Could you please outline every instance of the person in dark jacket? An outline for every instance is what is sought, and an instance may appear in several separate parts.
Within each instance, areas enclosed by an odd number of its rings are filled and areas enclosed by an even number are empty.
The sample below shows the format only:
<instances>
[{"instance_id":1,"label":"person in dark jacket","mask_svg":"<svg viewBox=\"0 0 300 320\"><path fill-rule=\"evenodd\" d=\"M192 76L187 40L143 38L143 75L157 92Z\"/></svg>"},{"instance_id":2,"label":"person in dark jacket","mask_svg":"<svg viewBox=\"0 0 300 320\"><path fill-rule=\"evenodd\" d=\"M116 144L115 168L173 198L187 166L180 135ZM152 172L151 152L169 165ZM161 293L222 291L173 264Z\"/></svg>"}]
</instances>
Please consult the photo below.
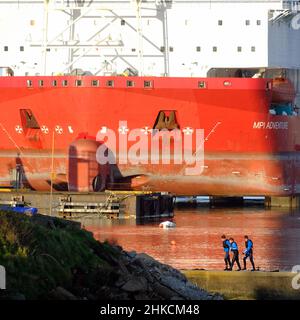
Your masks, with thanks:
<instances>
[{"instance_id":1,"label":"person in dark jacket","mask_svg":"<svg viewBox=\"0 0 300 320\"><path fill-rule=\"evenodd\" d=\"M237 271L240 271L241 269L240 263L239 260L239 255L238 246L236 242L235 242L233 238L231 238L229 239L231 251L233 252L233 256L231 264L231 268L233 268L235 262L237 263L238 269Z\"/></svg>"},{"instance_id":2,"label":"person in dark jacket","mask_svg":"<svg viewBox=\"0 0 300 320\"><path fill-rule=\"evenodd\" d=\"M243 260L244 266L243 270L246 270L246 261L249 256L250 261L252 265L252 270L250 271L256 271L253 256L253 242L246 234L244 237L245 241L245 245L246 249L244 251L245 256L244 256Z\"/></svg>"},{"instance_id":3,"label":"person in dark jacket","mask_svg":"<svg viewBox=\"0 0 300 320\"><path fill-rule=\"evenodd\" d=\"M233 269L231 267L230 256L230 243L226 236L224 235L221 236L224 252L225 271L229 271Z\"/></svg>"}]
</instances>

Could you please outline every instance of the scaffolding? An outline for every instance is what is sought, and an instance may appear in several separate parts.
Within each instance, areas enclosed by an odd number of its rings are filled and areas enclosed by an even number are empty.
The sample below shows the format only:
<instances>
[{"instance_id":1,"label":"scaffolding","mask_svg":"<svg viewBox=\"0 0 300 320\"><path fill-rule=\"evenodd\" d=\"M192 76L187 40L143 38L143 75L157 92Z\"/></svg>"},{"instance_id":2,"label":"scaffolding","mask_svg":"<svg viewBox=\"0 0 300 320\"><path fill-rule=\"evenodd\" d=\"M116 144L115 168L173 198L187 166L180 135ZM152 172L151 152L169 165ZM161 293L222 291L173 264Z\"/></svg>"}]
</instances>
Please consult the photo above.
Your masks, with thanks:
<instances>
[{"instance_id":1,"label":"scaffolding","mask_svg":"<svg viewBox=\"0 0 300 320\"><path fill-rule=\"evenodd\" d=\"M20 8L31 5L43 7L43 31L42 40L32 40L29 44L29 48L39 50L42 60L41 75L52 75L49 66L49 52L52 50L68 52L67 56L64 60L64 67L58 72L64 74L72 74L76 68L76 64L84 59L97 58L102 62L93 74L97 75L116 74L116 62L121 61L131 73L138 75L144 75L144 58L159 59L163 64L162 75L169 76L169 52L168 41L167 12L173 1L154 0L156 1L128 0L101 1L95 0L22 0L14 1L7 1L7 3L16 5ZM158 20L161 26L162 46L157 44L157 39L151 39L143 34L144 19L153 19ZM124 24L132 35L131 39L135 39L136 49L129 54L124 54L124 49L128 49L128 44L120 37L110 35L115 33L117 23ZM55 21L57 12L65 14L65 22L60 31L54 35L51 26ZM85 39L78 37L79 25L83 22L88 26ZM145 43L152 48L150 53L145 53L144 48Z\"/></svg>"}]
</instances>

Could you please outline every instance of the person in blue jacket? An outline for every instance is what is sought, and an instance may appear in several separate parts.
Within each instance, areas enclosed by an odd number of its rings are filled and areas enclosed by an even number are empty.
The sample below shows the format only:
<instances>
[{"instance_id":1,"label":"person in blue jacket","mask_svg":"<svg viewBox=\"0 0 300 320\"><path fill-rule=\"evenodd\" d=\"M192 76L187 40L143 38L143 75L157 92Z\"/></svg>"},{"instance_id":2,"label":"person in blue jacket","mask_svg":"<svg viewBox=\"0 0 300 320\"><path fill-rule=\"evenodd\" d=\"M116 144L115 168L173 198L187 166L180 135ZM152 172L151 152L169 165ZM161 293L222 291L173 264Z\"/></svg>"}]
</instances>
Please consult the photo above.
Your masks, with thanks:
<instances>
[{"instance_id":1,"label":"person in blue jacket","mask_svg":"<svg viewBox=\"0 0 300 320\"><path fill-rule=\"evenodd\" d=\"M244 258L243 259L244 266L243 270L246 270L246 261L249 256L250 261L252 265L252 270L250 271L256 271L253 256L253 241L246 235L244 236L245 242L245 246L246 248L243 253L245 254Z\"/></svg>"},{"instance_id":2,"label":"person in blue jacket","mask_svg":"<svg viewBox=\"0 0 300 320\"><path fill-rule=\"evenodd\" d=\"M233 254L233 256L231 264L231 268L233 268L235 262L236 262L238 267L237 271L240 271L241 269L240 263L239 260L239 252L237 243L235 242L233 238L230 238L229 240L230 244L230 248Z\"/></svg>"},{"instance_id":3,"label":"person in blue jacket","mask_svg":"<svg viewBox=\"0 0 300 320\"><path fill-rule=\"evenodd\" d=\"M225 255L224 253L225 268L224 271L228 271L232 270L231 266L230 257L230 243L225 234L221 236L224 251Z\"/></svg>"}]
</instances>

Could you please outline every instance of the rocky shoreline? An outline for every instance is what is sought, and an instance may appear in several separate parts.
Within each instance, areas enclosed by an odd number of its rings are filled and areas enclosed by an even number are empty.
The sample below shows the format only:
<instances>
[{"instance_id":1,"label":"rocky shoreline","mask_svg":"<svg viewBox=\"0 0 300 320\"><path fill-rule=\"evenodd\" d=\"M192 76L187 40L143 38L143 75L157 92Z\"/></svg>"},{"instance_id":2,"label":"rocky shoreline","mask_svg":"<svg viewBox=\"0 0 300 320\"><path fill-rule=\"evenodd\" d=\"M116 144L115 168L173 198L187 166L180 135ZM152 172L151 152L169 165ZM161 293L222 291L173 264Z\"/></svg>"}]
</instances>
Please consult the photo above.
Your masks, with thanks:
<instances>
[{"instance_id":1,"label":"rocky shoreline","mask_svg":"<svg viewBox=\"0 0 300 320\"><path fill-rule=\"evenodd\" d=\"M23 300L41 299L46 300L198 300L221 300L222 296L210 293L189 282L184 274L170 266L161 263L144 253L127 252L117 245L99 242L94 239L91 233L84 230L78 224L52 217L38 215L30 217L10 212L0 212L0 264L6 268L7 290L0 290L0 299Z\"/></svg>"},{"instance_id":2,"label":"rocky shoreline","mask_svg":"<svg viewBox=\"0 0 300 320\"><path fill-rule=\"evenodd\" d=\"M93 300L105 299L112 300L222 300L221 296L217 294L211 294L188 281L186 277L179 271L167 265L162 264L155 260L151 257L144 253L138 254L131 252L128 253L119 248L114 248L122 253L117 260L113 259L116 270L116 279L111 283L100 287L95 291L91 291L90 288L78 287L71 288L70 291L59 286L50 293L50 298L68 300L78 300L76 299Z\"/></svg>"},{"instance_id":3,"label":"rocky shoreline","mask_svg":"<svg viewBox=\"0 0 300 320\"><path fill-rule=\"evenodd\" d=\"M121 254L118 260L115 262L118 268L119 277L112 287L109 288L110 293L108 299L114 299L119 298L123 299L144 300L159 300L163 299L170 300L202 300L223 299L217 294L211 294L201 289L187 280L187 278L179 271L167 265L161 263L144 253L138 254L131 252L128 253L122 250L122 248L118 248Z\"/></svg>"}]
</instances>

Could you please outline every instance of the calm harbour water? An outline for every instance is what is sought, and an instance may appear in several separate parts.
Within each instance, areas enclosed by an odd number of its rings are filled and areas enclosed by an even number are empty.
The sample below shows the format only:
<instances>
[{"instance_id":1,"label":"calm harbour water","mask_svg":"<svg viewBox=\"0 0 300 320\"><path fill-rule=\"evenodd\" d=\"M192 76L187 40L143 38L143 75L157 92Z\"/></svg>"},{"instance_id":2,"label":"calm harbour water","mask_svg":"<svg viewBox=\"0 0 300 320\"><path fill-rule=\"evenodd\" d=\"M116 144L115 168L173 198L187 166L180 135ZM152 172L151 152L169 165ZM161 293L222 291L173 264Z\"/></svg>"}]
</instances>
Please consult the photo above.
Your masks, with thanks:
<instances>
[{"instance_id":1,"label":"calm harbour water","mask_svg":"<svg viewBox=\"0 0 300 320\"><path fill-rule=\"evenodd\" d=\"M241 252L244 248L243 234L248 234L254 242L254 255L256 266L263 270L283 270L290 271L294 265L300 265L300 212L291 212L283 210L266 210L258 208L228 209L195 208L191 209L176 209L173 221L177 224L175 229L163 229L158 227L159 222L141 225L137 225L134 219L111 220L105 219L86 219L83 223L86 229L93 232L95 239L102 241L107 240L116 242L128 251L144 252L165 263L180 269L205 269L210 270L223 269L224 265L223 258L223 251L220 237L223 233L234 238L237 242ZM241 253L240 261L243 255ZM250 268L250 262L247 267Z\"/></svg>"}]
</instances>

